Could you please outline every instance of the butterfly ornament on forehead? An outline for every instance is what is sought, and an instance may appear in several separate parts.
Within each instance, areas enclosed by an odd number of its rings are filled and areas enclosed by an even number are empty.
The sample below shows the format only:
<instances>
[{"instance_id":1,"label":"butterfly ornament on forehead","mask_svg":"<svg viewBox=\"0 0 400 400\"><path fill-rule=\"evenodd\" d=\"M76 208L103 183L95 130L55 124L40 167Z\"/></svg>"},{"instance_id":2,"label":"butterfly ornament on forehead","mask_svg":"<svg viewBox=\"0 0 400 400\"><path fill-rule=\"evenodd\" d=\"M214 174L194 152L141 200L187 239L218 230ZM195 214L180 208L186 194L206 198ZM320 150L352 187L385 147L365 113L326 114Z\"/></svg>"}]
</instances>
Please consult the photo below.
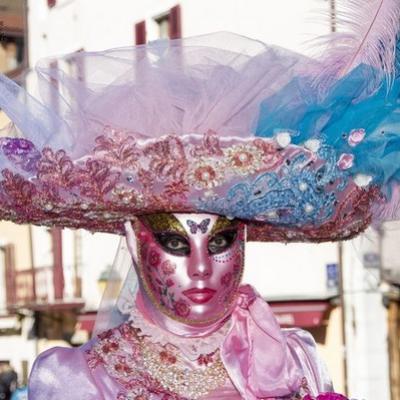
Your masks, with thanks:
<instances>
[{"instance_id":1,"label":"butterfly ornament on forehead","mask_svg":"<svg viewBox=\"0 0 400 400\"><path fill-rule=\"evenodd\" d=\"M190 325L201 325L219 321L230 314L243 273L244 245L244 224L236 220L230 220L221 216L205 214L170 214L165 213L142 216L133 223L133 230L127 230L128 243L134 234L136 245L130 248L131 255L135 260L141 291L147 300L166 316Z\"/></svg>"}]
</instances>

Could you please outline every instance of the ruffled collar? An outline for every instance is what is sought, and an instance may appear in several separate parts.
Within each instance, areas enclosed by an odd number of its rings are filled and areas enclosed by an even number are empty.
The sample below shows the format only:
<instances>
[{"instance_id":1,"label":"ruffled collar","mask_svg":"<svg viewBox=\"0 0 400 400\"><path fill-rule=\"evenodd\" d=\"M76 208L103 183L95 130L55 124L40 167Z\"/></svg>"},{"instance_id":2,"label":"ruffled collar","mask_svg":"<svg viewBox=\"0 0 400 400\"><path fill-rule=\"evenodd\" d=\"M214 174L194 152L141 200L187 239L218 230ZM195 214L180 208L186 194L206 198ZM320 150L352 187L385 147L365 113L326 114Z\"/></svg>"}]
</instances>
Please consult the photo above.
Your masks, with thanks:
<instances>
[{"instance_id":1,"label":"ruffled collar","mask_svg":"<svg viewBox=\"0 0 400 400\"><path fill-rule=\"evenodd\" d=\"M147 318L142 311L140 305L134 305L131 310L130 314L129 323L135 328L140 329L142 334L147 337L152 342L164 346L169 344L174 346L180 350L183 355L192 361L196 361L201 355L207 355L213 353L220 348L231 326L231 319L229 318L219 327L217 329L206 335L193 337L178 335L167 330L161 327Z\"/></svg>"}]
</instances>

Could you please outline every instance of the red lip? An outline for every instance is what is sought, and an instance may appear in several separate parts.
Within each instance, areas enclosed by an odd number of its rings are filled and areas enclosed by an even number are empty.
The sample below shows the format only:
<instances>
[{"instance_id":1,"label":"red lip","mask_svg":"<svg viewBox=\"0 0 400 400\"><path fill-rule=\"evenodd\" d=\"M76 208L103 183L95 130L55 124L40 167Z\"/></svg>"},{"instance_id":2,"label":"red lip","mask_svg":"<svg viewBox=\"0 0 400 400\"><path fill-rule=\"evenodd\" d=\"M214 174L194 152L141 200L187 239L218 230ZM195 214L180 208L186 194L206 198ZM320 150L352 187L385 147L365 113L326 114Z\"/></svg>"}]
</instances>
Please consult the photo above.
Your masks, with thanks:
<instances>
[{"instance_id":1,"label":"red lip","mask_svg":"<svg viewBox=\"0 0 400 400\"><path fill-rule=\"evenodd\" d=\"M203 304L207 302L213 297L216 292L215 290L207 288L201 289L195 288L187 290L182 293L193 302L199 304Z\"/></svg>"}]
</instances>

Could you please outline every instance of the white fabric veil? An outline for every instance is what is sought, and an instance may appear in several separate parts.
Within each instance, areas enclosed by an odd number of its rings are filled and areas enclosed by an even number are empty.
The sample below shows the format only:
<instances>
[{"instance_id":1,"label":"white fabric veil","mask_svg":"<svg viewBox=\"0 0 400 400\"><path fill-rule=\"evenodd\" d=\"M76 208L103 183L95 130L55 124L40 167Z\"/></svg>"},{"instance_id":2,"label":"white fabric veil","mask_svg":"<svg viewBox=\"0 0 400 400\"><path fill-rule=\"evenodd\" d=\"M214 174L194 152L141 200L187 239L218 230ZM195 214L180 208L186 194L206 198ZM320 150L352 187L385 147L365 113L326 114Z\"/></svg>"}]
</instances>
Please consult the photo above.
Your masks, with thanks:
<instances>
[{"instance_id":1,"label":"white fabric veil","mask_svg":"<svg viewBox=\"0 0 400 400\"><path fill-rule=\"evenodd\" d=\"M130 313L134 304L139 286L138 277L136 273L132 257L129 251L126 237L122 236L118 248L109 277L120 277L117 279L108 279L107 285L103 295L96 319L95 326L93 332L93 338L102 332L117 326L129 319ZM133 250L135 255L136 243L130 243L129 245ZM131 223L127 222L124 228L132 230ZM130 234L130 240L135 240L134 234Z\"/></svg>"}]
</instances>

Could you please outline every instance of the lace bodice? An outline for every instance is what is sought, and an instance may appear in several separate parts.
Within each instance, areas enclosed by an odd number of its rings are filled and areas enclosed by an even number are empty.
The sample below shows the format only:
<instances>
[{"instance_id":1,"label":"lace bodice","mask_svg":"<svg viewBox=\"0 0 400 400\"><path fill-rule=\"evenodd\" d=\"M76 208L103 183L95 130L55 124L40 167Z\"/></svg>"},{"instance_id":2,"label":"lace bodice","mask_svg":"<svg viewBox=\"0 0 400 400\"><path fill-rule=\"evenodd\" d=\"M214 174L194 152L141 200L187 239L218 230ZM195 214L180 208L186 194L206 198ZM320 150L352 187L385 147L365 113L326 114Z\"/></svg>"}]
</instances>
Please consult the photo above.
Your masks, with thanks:
<instances>
[{"instance_id":1,"label":"lace bodice","mask_svg":"<svg viewBox=\"0 0 400 400\"><path fill-rule=\"evenodd\" d=\"M146 320L145 318L135 306L131 311L130 324L135 328L140 330L142 336L146 336L151 342L156 343L162 346L168 345L172 345L179 349L181 353L191 361L195 361L202 355L213 353L219 349L231 325L231 320L229 319L224 325L214 332L204 337L189 338L187 337L181 337L169 332Z\"/></svg>"}]
</instances>

